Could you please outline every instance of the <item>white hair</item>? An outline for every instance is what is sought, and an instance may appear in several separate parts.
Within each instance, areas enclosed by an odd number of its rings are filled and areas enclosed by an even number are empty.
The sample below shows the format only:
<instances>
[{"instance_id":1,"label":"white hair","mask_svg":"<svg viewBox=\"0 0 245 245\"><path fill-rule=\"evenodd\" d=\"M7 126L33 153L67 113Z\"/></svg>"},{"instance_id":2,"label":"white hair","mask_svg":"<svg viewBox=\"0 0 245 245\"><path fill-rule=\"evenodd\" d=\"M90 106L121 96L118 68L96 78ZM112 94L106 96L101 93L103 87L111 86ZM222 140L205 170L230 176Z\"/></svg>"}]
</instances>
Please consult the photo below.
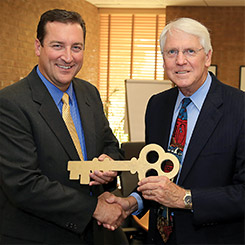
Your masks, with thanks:
<instances>
[{"instance_id":1,"label":"white hair","mask_svg":"<svg viewBox=\"0 0 245 245\"><path fill-rule=\"evenodd\" d=\"M203 25L199 22L193 19L189 18L180 18L176 20L171 22L165 26L160 36L160 41L159 39L161 51L163 53L165 42L166 42L167 34L171 34L173 30L178 30L198 37L201 45L203 47L206 54L211 50L212 52L212 48L210 36L208 29Z\"/></svg>"}]
</instances>

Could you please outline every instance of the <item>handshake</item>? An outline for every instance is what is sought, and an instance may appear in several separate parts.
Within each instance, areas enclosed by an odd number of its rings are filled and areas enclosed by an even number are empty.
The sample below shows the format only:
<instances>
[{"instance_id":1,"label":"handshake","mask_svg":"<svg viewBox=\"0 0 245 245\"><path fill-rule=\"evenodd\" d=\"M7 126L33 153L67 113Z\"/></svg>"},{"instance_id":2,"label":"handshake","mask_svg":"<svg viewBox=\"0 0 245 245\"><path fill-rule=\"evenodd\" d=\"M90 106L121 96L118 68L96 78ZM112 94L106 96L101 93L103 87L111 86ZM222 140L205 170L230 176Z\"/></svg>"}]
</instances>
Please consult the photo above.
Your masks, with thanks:
<instances>
[{"instance_id":1,"label":"handshake","mask_svg":"<svg viewBox=\"0 0 245 245\"><path fill-rule=\"evenodd\" d=\"M94 217L97 221L98 225L102 225L106 228L113 231L118 228L127 217L138 208L137 202L135 198L131 196L123 198L119 197L116 196L108 192L105 192L99 196L98 199L98 203L96 208L93 214L93 219Z\"/></svg>"},{"instance_id":2,"label":"handshake","mask_svg":"<svg viewBox=\"0 0 245 245\"><path fill-rule=\"evenodd\" d=\"M108 192L105 192L99 196L97 205L92 217L97 220L98 225L102 225L106 228L113 231L118 228L127 217L136 210L138 209L138 204L135 198L131 196L123 198L114 195ZM107 184L115 179L118 173L115 171L109 171L105 172L96 170L88 175L93 180L89 184L90 186L94 185ZM102 161L106 158L114 160L107 155L103 154L99 156L98 161Z\"/></svg>"},{"instance_id":3,"label":"handshake","mask_svg":"<svg viewBox=\"0 0 245 245\"><path fill-rule=\"evenodd\" d=\"M117 229L128 216L135 211L138 210L138 203L135 197L131 196L127 197L118 197L108 192L105 192L99 196L97 205L93 215L99 225L102 225L109 230L113 230ZM151 200L157 202L162 205L166 207L173 208L179 208L183 209L186 208L185 204L183 199L186 193L186 190L177 185L166 176L150 176L140 180L138 183L137 191L142 193L142 197L147 200ZM105 172L97 170L89 174L90 178L93 179L88 185L94 185L107 184L112 181L117 175L117 171L111 171ZM102 161L109 156L102 154L98 159Z\"/></svg>"}]
</instances>

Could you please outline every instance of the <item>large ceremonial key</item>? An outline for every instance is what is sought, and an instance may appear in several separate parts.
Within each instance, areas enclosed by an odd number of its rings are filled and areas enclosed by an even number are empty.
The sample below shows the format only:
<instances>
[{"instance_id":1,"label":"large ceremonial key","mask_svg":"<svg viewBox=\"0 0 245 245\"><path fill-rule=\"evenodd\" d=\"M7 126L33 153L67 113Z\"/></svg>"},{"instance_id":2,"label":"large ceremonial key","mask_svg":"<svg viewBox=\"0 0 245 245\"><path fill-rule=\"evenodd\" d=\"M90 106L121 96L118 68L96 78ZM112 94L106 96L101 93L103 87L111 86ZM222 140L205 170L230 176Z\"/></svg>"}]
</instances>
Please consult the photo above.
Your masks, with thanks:
<instances>
[{"instance_id":1,"label":"large ceremonial key","mask_svg":"<svg viewBox=\"0 0 245 245\"><path fill-rule=\"evenodd\" d=\"M107 158L103 161L99 161L96 157L91 161L68 161L68 169L70 172L70 180L78 180L80 176L80 184L89 184L90 179L89 174L92 171L96 170L107 171L111 170L112 171L129 171L134 175L137 171L139 180L140 180L147 176L147 173L151 170L155 170L158 176L163 175L171 179L175 177L179 170L179 162L176 156L171 153L165 152L159 145L155 144L149 144L144 147L141 151L138 159L134 158L128 161L117 161L111 160ZM170 172L165 172L162 170L167 161L172 163L173 167ZM149 156L148 154L152 154L152 153L156 156L156 160L154 162L150 162L147 160Z\"/></svg>"}]
</instances>

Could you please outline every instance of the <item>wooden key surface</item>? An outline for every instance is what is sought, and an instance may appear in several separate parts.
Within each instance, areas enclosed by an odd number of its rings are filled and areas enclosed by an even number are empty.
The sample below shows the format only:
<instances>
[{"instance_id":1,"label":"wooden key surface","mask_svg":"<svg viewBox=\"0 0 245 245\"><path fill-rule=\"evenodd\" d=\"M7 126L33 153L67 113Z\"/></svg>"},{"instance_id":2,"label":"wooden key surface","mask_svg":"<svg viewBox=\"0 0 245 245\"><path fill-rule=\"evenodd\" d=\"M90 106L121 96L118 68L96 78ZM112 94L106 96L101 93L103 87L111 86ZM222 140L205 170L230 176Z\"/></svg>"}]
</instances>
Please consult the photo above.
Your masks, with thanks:
<instances>
[{"instance_id":1,"label":"wooden key surface","mask_svg":"<svg viewBox=\"0 0 245 245\"><path fill-rule=\"evenodd\" d=\"M156 175L161 176L165 176L172 180L176 176L179 170L179 162L176 156L171 153L163 151L163 148L156 144L149 144L144 147L141 151L138 159L134 158L128 161L122 161L124 160L117 161L111 160L107 158L103 161L99 161L96 157L91 161L68 161L68 171L70 171L70 180L78 180L80 177L80 184L89 184L90 179L89 177L89 173L94 170L109 171L129 171L133 174L138 173L139 180L144 179L151 170L155 171ZM172 170L169 172L162 171L165 161L170 161L173 166ZM148 161L150 154L154 154L157 158L152 162Z\"/></svg>"}]
</instances>

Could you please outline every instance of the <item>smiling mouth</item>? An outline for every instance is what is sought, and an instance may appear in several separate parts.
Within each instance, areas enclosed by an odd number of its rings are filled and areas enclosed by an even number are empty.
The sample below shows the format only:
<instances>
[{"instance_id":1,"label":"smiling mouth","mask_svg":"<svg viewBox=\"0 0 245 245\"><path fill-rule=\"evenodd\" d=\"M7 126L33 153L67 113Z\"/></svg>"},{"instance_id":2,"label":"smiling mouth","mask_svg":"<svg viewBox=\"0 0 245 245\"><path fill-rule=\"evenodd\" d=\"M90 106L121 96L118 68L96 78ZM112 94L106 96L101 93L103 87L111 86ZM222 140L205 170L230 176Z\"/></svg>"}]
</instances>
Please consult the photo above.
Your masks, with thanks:
<instances>
[{"instance_id":1,"label":"smiling mouth","mask_svg":"<svg viewBox=\"0 0 245 245\"><path fill-rule=\"evenodd\" d=\"M174 73L178 74L186 74L190 72L188 71L179 71Z\"/></svg>"},{"instance_id":2,"label":"smiling mouth","mask_svg":"<svg viewBox=\"0 0 245 245\"><path fill-rule=\"evenodd\" d=\"M66 70L70 69L74 66L69 66L59 65L57 64L58 67Z\"/></svg>"}]
</instances>

